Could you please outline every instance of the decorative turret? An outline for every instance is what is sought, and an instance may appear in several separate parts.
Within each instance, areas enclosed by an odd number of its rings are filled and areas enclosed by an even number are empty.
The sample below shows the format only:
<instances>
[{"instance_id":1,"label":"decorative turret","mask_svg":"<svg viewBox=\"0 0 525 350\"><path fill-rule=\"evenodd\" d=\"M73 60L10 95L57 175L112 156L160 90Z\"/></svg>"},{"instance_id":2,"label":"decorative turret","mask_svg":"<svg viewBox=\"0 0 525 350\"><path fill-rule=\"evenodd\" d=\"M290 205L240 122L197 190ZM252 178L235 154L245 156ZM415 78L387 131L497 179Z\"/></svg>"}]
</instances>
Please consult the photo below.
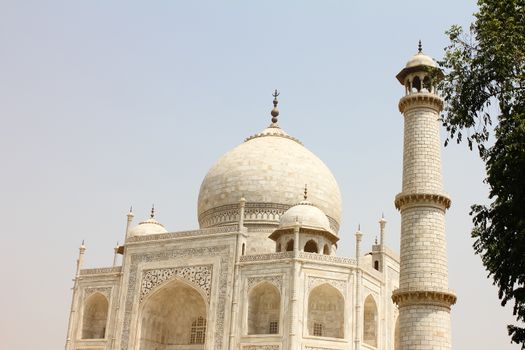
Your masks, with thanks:
<instances>
[{"instance_id":1,"label":"decorative turret","mask_svg":"<svg viewBox=\"0 0 525 350\"><path fill-rule=\"evenodd\" d=\"M442 73L431 58L423 54L420 43L418 53L411 58L404 69L397 75L397 79L405 86L405 96L399 101L399 109L404 116L404 135L402 192L395 197L395 205L401 214L401 237L400 282L399 288L393 294L392 298L399 308L399 315L401 350L445 350L451 348L450 316L450 306L456 302L456 297L448 288L448 274L444 215L450 204L450 198L443 192L442 183L439 129L438 118L444 102L436 93L435 85Z\"/></svg>"},{"instance_id":2,"label":"decorative turret","mask_svg":"<svg viewBox=\"0 0 525 350\"><path fill-rule=\"evenodd\" d=\"M325 213L312 203L308 201L308 194L307 187L305 184L303 200L290 208L280 217L279 227L268 237L276 242L276 252L296 250L293 243L298 244L300 250L307 252L314 253L332 254L336 248L336 243L339 239L333 232L330 227L330 223ZM295 242L294 230L299 230L299 242Z\"/></svg>"}]
</instances>

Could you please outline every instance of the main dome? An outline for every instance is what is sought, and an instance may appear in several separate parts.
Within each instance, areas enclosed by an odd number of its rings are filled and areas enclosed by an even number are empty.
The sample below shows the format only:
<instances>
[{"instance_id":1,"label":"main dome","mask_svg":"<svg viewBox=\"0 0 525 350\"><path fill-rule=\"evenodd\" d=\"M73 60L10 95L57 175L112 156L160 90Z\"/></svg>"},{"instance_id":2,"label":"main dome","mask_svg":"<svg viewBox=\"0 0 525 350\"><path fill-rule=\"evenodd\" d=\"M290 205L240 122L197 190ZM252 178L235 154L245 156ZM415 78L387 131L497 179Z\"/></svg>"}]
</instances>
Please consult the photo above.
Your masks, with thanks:
<instances>
[{"instance_id":1,"label":"main dome","mask_svg":"<svg viewBox=\"0 0 525 350\"><path fill-rule=\"evenodd\" d=\"M280 218L285 211L300 200L306 183L308 187L308 199L319 207L327 216L333 231L338 233L341 215L341 195L336 180L326 165L296 139L288 135L275 122L262 132L248 138L244 142L221 157L211 168L201 184L198 202L198 220L201 228L225 225L238 222L239 201L242 196L246 199L244 224L249 227L258 226L278 226Z\"/></svg>"}]
</instances>

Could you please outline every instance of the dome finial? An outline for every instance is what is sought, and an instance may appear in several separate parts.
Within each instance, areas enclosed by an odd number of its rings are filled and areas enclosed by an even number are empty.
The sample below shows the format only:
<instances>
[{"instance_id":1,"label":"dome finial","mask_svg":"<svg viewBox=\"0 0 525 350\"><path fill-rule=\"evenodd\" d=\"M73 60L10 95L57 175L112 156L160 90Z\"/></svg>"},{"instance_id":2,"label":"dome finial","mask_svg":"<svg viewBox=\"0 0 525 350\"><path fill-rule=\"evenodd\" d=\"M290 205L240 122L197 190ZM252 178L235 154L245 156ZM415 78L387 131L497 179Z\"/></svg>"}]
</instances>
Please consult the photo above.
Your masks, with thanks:
<instances>
[{"instance_id":1,"label":"dome finial","mask_svg":"<svg viewBox=\"0 0 525 350\"><path fill-rule=\"evenodd\" d=\"M274 97L273 102L274 107L271 112L272 118L271 120L273 124L276 124L278 120L277 118L279 114L279 110L277 108L278 102L277 98L279 95L280 94L276 88L274 92L272 95Z\"/></svg>"},{"instance_id":2,"label":"dome finial","mask_svg":"<svg viewBox=\"0 0 525 350\"><path fill-rule=\"evenodd\" d=\"M154 204L152 204L151 212L150 214L150 218L153 219L155 215L155 213Z\"/></svg>"},{"instance_id":3,"label":"dome finial","mask_svg":"<svg viewBox=\"0 0 525 350\"><path fill-rule=\"evenodd\" d=\"M307 198L307 193L308 195L307 190L307 184L305 184L304 191L304 199L306 202Z\"/></svg>"},{"instance_id":4,"label":"dome finial","mask_svg":"<svg viewBox=\"0 0 525 350\"><path fill-rule=\"evenodd\" d=\"M419 40L418 47L418 53L422 53L422 45L421 40Z\"/></svg>"}]
</instances>

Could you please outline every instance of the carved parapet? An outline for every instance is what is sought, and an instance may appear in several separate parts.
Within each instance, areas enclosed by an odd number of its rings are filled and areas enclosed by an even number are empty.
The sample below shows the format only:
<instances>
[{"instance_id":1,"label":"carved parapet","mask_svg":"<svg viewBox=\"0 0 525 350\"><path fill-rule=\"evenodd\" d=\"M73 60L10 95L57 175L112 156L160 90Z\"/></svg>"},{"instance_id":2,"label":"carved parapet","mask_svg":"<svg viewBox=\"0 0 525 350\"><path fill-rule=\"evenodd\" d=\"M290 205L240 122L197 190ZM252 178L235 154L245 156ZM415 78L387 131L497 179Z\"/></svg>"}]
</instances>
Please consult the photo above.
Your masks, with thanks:
<instances>
[{"instance_id":1,"label":"carved parapet","mask_svg":"<svg viewBox=\"0 0 525 350\"><path fill-rule=\"evenodd\" d=\"M117 267L97 268L84 269L80 270L80 274L81 276L94 275L102 275L113 274L117 274L121 272L121 267L119 266Z\"/></svg>"},{"instance_id":2,"label":"carved parapet","mask_svg":"<svg viewBox=\"0 0 525 350\"><path fill-rule=\"evenodd\" d=\"M342 257L331 255L327 255L315 253L302 252L301 250L298 255L299 259L309 260L320 261L338 264L350 265L355 266L356 264L356 260L352 258Z\"/></svg>"},{"instance_id":3,"label":"carved parapet","mask_svg":"<svg viewBox=\"0 0 525 350\"><path fill-rule=\"evenodd\" d=\"M295 252L291 251L290 251L285 252L271 253L263 254L245 255L240 257L240 262L249 262L270 261L275 260L288 259L293 258Z\"/></svg>"},{"instance_id":4,"label":"carved parapet","mask_svg":"<svg viewBox=\"0 0 525 350\"><path fill-rule=\"evenodd\" d=\"M408 290L398 289L393 292L392 297L393 302L397 304L400 308L405 306L421 304L422 305L434 305L444 307L450 309L451 305L455 304L457 298L454 292L450 290Z\"/></svg>"},{"instance_id":5,"label":"carved parapet","mask_svg":"<svg viewBox=\"0 0 525 350\"><path fill-rule=\"evenodd\" d=\"M128 238L127 243L143 242L147 241L164 240L170 239L192 237L196 237L206 235L218 234L227 233L232 233L239 232L239 228L238 224L234 223L234 224L227 225L197 230L174 232L164 233L158 234L154 234L142 236L136 236Z\"/></svg>"},{"instance_id":6,"label":"carved parapet","mask_svg":"<svg viewBox=\"0 0 525 350\"><path fill-rule=\"evenodd\" d=\"M449 197L444 194L418 193L399 193L395 198L395 207L400 211L404 209L415 205L419 206L423 204L437 207L444 210L448 209L451 205L451 201Z\"/></svg>"},{"instance_id":7,"label":"carved parapet","mask_svg":"<svg viewBox=\"0 0 525 350\"><path fill-rule=\"evenodd\" d=\"M407 108L418 107L431 107L435 109L439 112L443 109L443 101L438 95L431 93L421 92L410 94L400 99L398 107L400 112L404 113Z\"/></svg>"}]
</instances>

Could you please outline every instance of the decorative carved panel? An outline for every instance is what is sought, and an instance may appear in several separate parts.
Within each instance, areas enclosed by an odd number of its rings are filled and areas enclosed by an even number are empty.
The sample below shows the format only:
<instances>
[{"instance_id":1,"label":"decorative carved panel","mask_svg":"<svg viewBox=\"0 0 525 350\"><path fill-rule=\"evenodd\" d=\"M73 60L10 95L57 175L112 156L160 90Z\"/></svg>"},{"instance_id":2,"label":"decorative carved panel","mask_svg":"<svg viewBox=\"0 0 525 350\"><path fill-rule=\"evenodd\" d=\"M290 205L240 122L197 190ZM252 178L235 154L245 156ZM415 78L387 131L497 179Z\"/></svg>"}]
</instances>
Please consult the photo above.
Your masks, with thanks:
<instances>
[{"instance_id":1,"label":"decorative carved panel","mask_svg":"<svg viewBox=\"0 0 525 350\"><path fill-rule=\"evenodd\" d=\"M111 292L112 287L88 287L84 289L84 299L86 299L90 296L95 293L100 293L102 294L109 300Z\"/></svg>"},{"instance_id":2,"label":"decorative carved panel","mask_svg":"<svg viewBox=\"0 0 525 350\"><path fill-rule=\"evenodd\" d=\"M144 271L141 284L140 297L140 302L142 302L147 295L157 287L167 281L175 277L183 279L201 290L205 293L205 294L209 303L212 277L212 265L203 265L201 266L178 267L172 268L164 268L148 270Z\"/></svg>"},{"instance_id":3,"label":"decorative carved panel","mask_svg":"<svg viewBox=\"0 0 525 350\"><path fill-rule=\"evenodd\" d=\"M340 291L343 296L347 295L346 294L346 292L347 282L344 280L340 280L332 279L317 277L310 277L309 276L307 285L309 294L311 290L316 287L322 284L327 283L329 284Z\"/></svg>"},{"instance_id":4,"label":"decorative carved panel","mask_svg":"<svg viewBox=\"0 0 525 350\"><path fill-rule=\"evenodd\" d=\"M267 282L273 285L280 291L281 291L282 281L282 276L278 275L279 276L265 276L251 277L247 278L248 290L250 290L256 285L262 282Z\"/></svg>"},{"instance_id":5,"label":"decorative carved panel","mask_svg":"<svg viewBox=\"0 0 525 350\"><path fill-rule=\"evenodd\" d=\"M280 345L243 345L242 348L242 350L278 350L280 349Z\"/></svg>"}]
</instances>

